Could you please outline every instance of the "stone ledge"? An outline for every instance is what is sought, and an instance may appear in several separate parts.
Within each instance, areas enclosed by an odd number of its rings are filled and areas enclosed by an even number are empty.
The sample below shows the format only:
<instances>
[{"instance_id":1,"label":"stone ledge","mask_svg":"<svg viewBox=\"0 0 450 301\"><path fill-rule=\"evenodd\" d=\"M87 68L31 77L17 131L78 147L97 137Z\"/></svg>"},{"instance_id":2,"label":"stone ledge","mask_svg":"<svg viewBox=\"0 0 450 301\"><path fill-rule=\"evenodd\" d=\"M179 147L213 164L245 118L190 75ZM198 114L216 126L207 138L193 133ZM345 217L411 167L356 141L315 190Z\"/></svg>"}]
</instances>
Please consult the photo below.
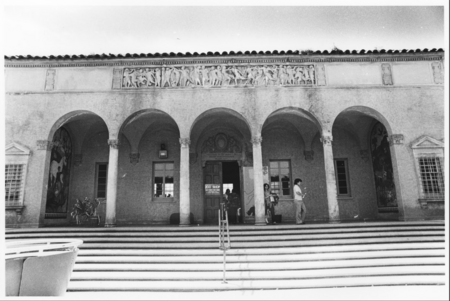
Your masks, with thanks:
<instances>
[{"instance_id":1,"label":"stone ledge","mask_svg":"<svg viewBox=\"0 0 450 301\"><path fill-rule=\"evenodd\" d=\"M444 199L431 199L419 198L418 200L422 209L428 209L428 204L431 203L437 204L441 203L444 204Z\"/></svg>"},{"instance_id":2,"label":"stone ledge","mask_svg":"<svg viewBox=\"0 0 450 301\"><path fill-rule=\"evenodd\" d=\"M18 215L21 215L23 210L26 207L22 205L15 205L11 206L5 205L5 210L15 210Z\"/></svg>"}]
</instances>

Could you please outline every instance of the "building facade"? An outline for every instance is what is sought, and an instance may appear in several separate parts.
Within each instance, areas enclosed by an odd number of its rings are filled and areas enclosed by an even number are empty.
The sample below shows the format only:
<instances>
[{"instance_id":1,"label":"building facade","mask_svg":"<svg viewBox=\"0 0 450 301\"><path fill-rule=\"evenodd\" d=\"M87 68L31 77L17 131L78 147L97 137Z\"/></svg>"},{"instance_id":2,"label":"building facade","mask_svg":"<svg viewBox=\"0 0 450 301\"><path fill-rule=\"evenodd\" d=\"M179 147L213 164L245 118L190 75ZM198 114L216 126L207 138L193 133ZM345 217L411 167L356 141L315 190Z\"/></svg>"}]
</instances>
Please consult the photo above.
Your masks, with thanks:
<instances>
[{"instance_id":1,"label":"building facade","mask_svg":"<svg viewBox=\"0 0 450 301\"><path fill-rule=\"evenodd\" d=\"M307 222L338 222L343 221L444 219L444 51L434 49L413 51L309 52L241 53L106 55L51 57L5 57L6 122L5 199L6 227L34 227L71 225L76 222L72 215L77 199L99 199L98 212L103 226L166 224L178 213L180 225L217 223L218 204L227 188L239 195L240 222L265 225L263 184L268 183L281 199L275 209L285 223L294 222L293 183L295 178L301 178L306 191Z\"/></svg>"}]
</instances>

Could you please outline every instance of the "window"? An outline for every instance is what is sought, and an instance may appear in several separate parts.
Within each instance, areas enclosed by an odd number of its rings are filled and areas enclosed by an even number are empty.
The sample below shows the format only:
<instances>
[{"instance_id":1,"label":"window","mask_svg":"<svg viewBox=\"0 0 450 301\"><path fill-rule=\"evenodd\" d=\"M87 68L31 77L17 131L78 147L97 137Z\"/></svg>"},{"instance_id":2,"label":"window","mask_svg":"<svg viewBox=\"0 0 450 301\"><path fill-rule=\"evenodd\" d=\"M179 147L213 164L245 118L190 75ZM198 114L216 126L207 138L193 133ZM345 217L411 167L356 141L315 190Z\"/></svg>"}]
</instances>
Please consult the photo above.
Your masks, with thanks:
<instances>
[{"instance_id":1,"label":"window","mask_svg":"<svg viewBox=\"0 0 450 301\"><path fill-rule=\"evenodd\" d=\"M337 192L338 196L344 196L349 197L351 196L350 189L348 173L348 164L347 159L335 159L334 162L336 181Z\"/></svg>"},{"instance_id":2,"label":"window","mask_svg":"<svg viewBox=\"0 0 450 301\"><path fill-rule=\"evenodd\" d=\"M6 204L15 205L20 205L22 199L23 183L23 175L24 165L20 164L7 164L5 171L5 198Z\"/></svg>"},{"instance_id":3,"label":"window","mask_svg":"<svg viewBox=\"0 0 450 301\"><path fill-rule=\"evenodd\" d=\"M107 194L107 180L108 164L106 163L97 163L96 168L96 182L97 180L96 187L96 198L106 198Z\"/></svg>"},{"instance_id":4,"label":"window","mask_svg":"<svg viewBox=\"0 0 450 301\"><path fill-rule=\"evenodd\" d=\"M272 192L276 193L280 196L291 196L291 189L290 184L291 180L290 161L270 161L270 188Z\"/></svg>"},{"instance_id":5,"label":"window","mask_svg":"<svg viewBox=\"0 0 450 301\"><path fill-rule=\"evenodd\" d=\"M445 191L444 172L443 168L444 164L444 143L440 140L427 136L421 136L411 143L411 147L413 151L414 159L416 167L418 193L418 200L423 210L427 208L429 203L443 203L445 199Z\"/></svg>"},{"instance_id":6,"label":"window","mask_svg":"<svg viewBox=\"0 0 450 301\"><path fill-rule=\"evenodd\" d=\"M20 215L24 205L24 195L26 180L28 162L32 152L27 148L18 143L12 143L7 145L5 151L5 208L15 210Z\"/></svg>"},{"instance_id":7,"label":"window","mask_svg":"<svg viewBox=\"0 0 450 301\"><path fill-rule=\"evenodd\" d=\"M153 193L154 197L173 197L174 189L174 183L173 179L174 175L174 162L170 163L154 163L154 176Z\"/></svg>"},{"instance_id":8,"label":"window","mask_svg":"<svg viewBox=\"0 0 450 301\"><path fill-rule=\"evenodd\" d=\"M444 180L442 168L441 161L439 157L418 157L418 162L420 170L420 176L421 182L422 192L425 198L444 198Z\"/></svg>"}]
</instances>

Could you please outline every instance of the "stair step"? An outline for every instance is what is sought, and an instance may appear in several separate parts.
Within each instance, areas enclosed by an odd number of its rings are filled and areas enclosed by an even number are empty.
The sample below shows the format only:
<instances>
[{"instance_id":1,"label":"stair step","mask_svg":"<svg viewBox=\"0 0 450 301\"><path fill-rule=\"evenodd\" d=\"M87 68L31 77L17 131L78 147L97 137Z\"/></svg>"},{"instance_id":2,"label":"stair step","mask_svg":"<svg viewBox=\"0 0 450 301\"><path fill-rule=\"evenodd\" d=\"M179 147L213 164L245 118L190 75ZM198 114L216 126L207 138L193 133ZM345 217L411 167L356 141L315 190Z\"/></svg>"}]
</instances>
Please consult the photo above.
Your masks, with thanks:
<instances>
[{"instance_id":1,"label":"stair step","mask_svg":"<svg viewBox=\"0 0 450 301\"><path fill-rule=\"evenodd\" d=\"M340 239L318 240L297 240L263 241L250 241L240 242L232 241L231 246L233 248L256 248L273 247L298 246L338 245L357 244L395 243L424 242L445 242L445 237L438 236L416 237L398 237L368 238ZM123 242L107 241L102 243L85 241L80 247L80 249L93 248L108 248L112 249L117 248L139 248L154 248L163 249L182 248L186 249L191 248L195 249L210 248L214 249L219 247L219 242L194 242L174 242L170 243L164 242L155 242L151 243L147 242Z\"/></svg>"},{"instance_id":2,"label":"stair step","mask_svg":"<svg viewBox=\"0 0 450 301\"><path fill-rule=\"evenodd\" d=\"M381 244L340 245L330 246L309 246L274 248L267 248L237 249L233 248L226 251L227 256L232 255L250 255L273 254L304 254L327 253L352 252L355 254L358 252L372 251L401 250L444 250L446 245L442 242L420 242L422 243ZM224 252L216 248L214 249L126 249L80 249L77 256L125 256L129 255L134 256L197 256L217 255L222 256Z\"/></svg>"},{"instance_id":3,"label":"stair step","mask_svg":"<svg viewBox=\"0 0 450 301\"><path fill-rule=\"evenodd\" d=\"M362 277L374 276L431 275L445 275L446 270L444 266L428 266L424 265L419 269L415 266L377 267L362 268L358 269L350 268L311 270L260 271L226 271L225 275L227 280L253 280L276 279L308 279ZM167 271L159 272L124 271L112 272L72 272L71 281L94 281L101 280L103 281L120 280L128 281L135 280L145 281L149 280L153 281L170 280L185 280L190 281L194 280L215 281L223 279L223 271L216 271L200 272L196 271L182 272L178 271L174 272Z\"/></svg>"},{"instance_id":4,"label":"stair step","mask_svg":"<svg viewBox=\"0 0 450 301\"><path fill-rule=\"evenodd\" d=\"M386 276L381 276L355 277L342 278L320 279L320 282L316 279L288 280L284 279L280 280L275 279L271 280L256 280L242 281L238 280L234 281L230 280L227 284L220 281L111 281L70 281L68 291L135 291L206 291L229 290L250 290L273 289L325 288L346 287L373 286L396 285L445 285L446 276L426 275L413 276L409 275L399 276L400 275Z\"/></svg>"},{"instance_id":5,"label":"stair step","mask_svg":"<svg viewBox=\"0 0 450 301\"><path fill-rule=\"evenodd\" d=\"M372 259L339 260L327 261L288 262L270 262L266 263L256 262L228 263L226 265L227 270L243 271L252 270L298 270L333 268L348 268L352 267L356 268L363 267L388 266L403 266L441 265L445 265L445 258L439 257L430 257L426 258L421 257L417 258L394 258ZM74 271L122 271L126 270L133 271L219 271L223 269L223 264L219 263L93 263L89 264L85 263L76 263L74 267Z\"/></svg>"},{"instance_id":6,"label":"stair step","mask_svg":"<svg viewBox=\"0 0 450 301\"><path fill-rule=\"evenodd\" d=\"M376 258L400 258L423 257L445 257L445 249L436 250L412 250L390 251L372 251L357 253L353 252L309 254L291 254L261 255L248 255L226 254L226 263L239 262L276 262L299 261L339 260L347 260ZM150 263L154 262L161 263L202 263L223 262L223 254L219 254L212 256L152 256L78 256L75 263Z\"/></svg>"},{"instance_id":7,"label":"stair step","mask_svg":"<svg viewBox=\"0 0 450 301\"><path fill-rule=\"evenodd\" d=\"M408 233L420 231L421 235L433 233L445 234L445 227L441 226L425 226L423 227L388 227L366 228L323 229L284 228L276 229L271 229L256 231L246 231L243 229L230 231L230 235L234 238L238 238L242 236L277 236L281 234L285 235L332 234L377 234L395 232L403 232ZM218 232L216 228L215 231L173 231L169 232L159 231L132 231L106 232L108 237L125 237L129 236L138 237L190 237L218 237ZM61 236L65 237L82 238L104 237L105 233L101 227L97 232L90 231L63 233L45 231L33 233L26 233L14 232L6 235L7 238L32 238L42 236L51 238L55 237L60 238Z\"/></svg>"}]
</instances>

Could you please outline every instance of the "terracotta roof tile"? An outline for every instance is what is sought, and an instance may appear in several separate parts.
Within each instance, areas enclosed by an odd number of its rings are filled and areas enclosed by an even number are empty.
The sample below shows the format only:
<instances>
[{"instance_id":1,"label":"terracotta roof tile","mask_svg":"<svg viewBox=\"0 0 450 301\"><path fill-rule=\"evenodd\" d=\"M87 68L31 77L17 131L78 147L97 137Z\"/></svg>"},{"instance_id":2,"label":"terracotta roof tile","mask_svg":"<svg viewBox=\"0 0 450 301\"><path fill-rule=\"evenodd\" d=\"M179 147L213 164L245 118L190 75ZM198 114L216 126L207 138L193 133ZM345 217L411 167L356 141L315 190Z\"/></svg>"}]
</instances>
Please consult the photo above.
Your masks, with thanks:
<instances>
[{"instance_id":1,"label":"terracotta roof tile","mask_svg":"<svg viewBox=\"0 0 450 301\"><path fill-rule=\"evenodd\" d=\"M4 56L5 60L69 60L104 59L127 58L146 58L169 57L203 57L210 56L215 57L238 56L251 56L262 55L266 56L277 55L347 55L351 54L354 55L387 54L414 53L425 53L444 52L443 48L438 49L434 48L430 50L426 48L424 49L409 49L395 50L377 49L365 51L365 49L357 50L344 50L334 49L330 51L326 50L321 51L319 50L314 51L312 50L292 50L254 51L231 51L215 52L209 51L200 53L196 52L176 53L172 52L168 53L150 53L132 54L128 53L124 54L108 54L72 55L62 55L36 56L28 55Z\"/></svg>"}]
</instances>

